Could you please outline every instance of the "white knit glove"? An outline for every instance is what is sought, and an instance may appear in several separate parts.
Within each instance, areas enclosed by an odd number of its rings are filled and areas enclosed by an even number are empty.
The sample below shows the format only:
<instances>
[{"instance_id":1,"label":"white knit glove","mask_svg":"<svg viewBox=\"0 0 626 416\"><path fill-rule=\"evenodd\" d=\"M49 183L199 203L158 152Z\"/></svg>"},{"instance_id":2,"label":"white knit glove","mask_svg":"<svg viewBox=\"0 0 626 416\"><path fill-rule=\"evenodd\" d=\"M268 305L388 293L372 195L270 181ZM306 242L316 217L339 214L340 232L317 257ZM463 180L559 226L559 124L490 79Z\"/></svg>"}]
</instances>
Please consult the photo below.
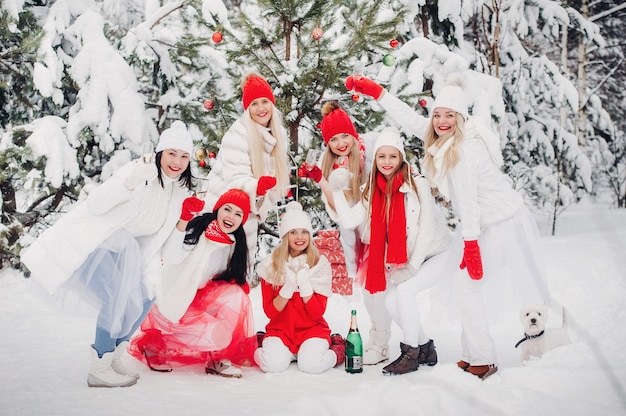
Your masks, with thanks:
<instances>
[{"instance_id":1,"label":"white knit glove","mask_svg":"<svg viewBox=\"0 0 626 416\"><path fill-rule=\"evenodd\" d=\"M297 282L296 275L291 271L287 269L285 275L286 279L285 282L279 291L280 296L286 299L291 299L292 295L297 289Z\"/></svg>"},{"instance_id":2,"label":"white knit glove","mask_svg":"<svg viewBox=\"0 0 626 416\"><path fill-rule=\"evenodd\" d=\"M143 183L149 182L157 178L158 174L157 168L155 163L145 163L141 161L138 161L136 166L126 180L126 185L127 189L132 191L138 186Z\"/></svg>"},{"instance_id":3,"label":"white knit glove","mask_svg":"<svg viewBox=\"0 0 626 416\"><path fill-rule=\"evenodd\" d=\"M333 170L329 176L328 181L330 188L334 191L349 189L349 182L352 174L347 169L343 168L339 168Z\"/></svg>"},{"instance_id":4,"label":"white knit glove","mask_svg":"<svg viewBox=\"0 0 626 416\"><path fill-rule=\"evenodd\" d=\"M309 264L304 264L297 273L296 278L300 295L302 297L307 297L313 295L313 290L309 279L310 273Z\"/></svg>"}]
</instances>

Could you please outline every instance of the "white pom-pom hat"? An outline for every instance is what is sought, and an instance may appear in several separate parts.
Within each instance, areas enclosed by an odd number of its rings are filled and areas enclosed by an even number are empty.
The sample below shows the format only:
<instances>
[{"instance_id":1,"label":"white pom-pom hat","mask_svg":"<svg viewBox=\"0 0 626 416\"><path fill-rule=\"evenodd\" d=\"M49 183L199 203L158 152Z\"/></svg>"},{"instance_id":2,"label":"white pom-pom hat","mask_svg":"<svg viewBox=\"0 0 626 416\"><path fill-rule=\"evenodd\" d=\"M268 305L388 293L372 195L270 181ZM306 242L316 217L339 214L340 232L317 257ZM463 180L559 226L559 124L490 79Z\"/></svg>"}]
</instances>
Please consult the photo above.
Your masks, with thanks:
<instances>
[{"instance_id":1,"label":"white pom-pom hat","mask_svg":"<svg viewBox=\"0 0 626 416\"><path fill-rule=\"evenodd\" d=\"M373 153L374 159L373 163L375 167L375 156L379 148L383 146L390 146L395 148L399 150L401 154L403 161L406 161L406 155L402 138L398 129L394 127L389 127L382 129L375 143Z\"/></svg>"},{"instance_id":2,"label":"white pom-pom hat","mask_svg":"<svg viewBox=\"0 0 626 416\"><path fill-rule=\"evenodd\" d=\"M279 233L281 238L290 231L294 229L306 229L312 237L313 231L309 217L303 211L302 205L295 201L290 201L285 208L285 213L282 218L279 228Z\"/></svg>"},{"instance_id":3,"label":"white pom-pom hat","mask_svg":"<svg viewBox=\"0 0 626 416\"><path fill-rule=\"evenodd\" d=\"M433 109L440 108L445 108L453 110L462 115L467 120L469 116L467 100L463 89L464 83L463 76L459 73L452 73L447 76L443 86L437 95L432 106Z\"/></svg>"},{"instance_id":4,"label":"white pom-pom hat","mask_svg":"<svg viewBox=\"0 0 626 416\"><path fill-rule=\"evenodd\" d=\"M155 150L157 153L167 149L172 149L181 150L190 154L190 156L193 152L193 141L184 123L179 120L175 120L170 127L162 132L159 141Z\"/></svg>"}]
</instances>

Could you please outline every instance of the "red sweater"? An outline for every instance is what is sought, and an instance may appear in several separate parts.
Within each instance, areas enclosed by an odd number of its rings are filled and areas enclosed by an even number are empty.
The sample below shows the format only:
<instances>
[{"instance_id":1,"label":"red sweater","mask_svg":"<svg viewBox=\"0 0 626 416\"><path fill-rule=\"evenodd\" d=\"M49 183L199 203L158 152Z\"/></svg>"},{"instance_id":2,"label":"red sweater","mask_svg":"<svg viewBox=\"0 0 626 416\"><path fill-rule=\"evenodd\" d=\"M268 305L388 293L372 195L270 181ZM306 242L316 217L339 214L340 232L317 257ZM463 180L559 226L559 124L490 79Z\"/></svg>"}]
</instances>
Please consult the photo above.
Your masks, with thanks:
<instances>
[{"instance_id":1,"label":"red sweater","mask_svg":"<svg viewBox=\"0 0 626 416\"><path fill-rule=\"evenodd\" d=\"M273 301L281 287L274 287L263 279L261 283L264 313L269 317L269 322L266 326L266 336L274 336L279 337L292 353L296 354L304 341L310 338L324 338L330 343L330 329L323 315L326 309L328 297L315 292L306 305L298 292L294 292L284 309L280 312L274 306Z\"/></svg>"}]
</instances>

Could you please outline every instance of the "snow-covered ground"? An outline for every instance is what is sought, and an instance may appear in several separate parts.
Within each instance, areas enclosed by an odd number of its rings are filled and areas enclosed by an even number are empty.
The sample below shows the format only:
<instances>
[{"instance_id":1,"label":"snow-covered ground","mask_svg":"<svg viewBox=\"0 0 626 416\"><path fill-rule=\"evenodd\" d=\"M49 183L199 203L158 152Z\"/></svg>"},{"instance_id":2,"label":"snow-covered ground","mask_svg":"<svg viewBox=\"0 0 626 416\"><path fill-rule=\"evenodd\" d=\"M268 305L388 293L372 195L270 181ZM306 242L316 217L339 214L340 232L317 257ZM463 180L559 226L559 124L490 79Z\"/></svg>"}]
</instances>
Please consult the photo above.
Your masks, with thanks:
<instances>
[{"instance_id":1,"label":"snow-covered ground","mask_svg":"<svg viewBox=\"0 0 626 416\"><path fill-rule=\"evenodd\" d=\"M128 415L139 416L170 415L384 415L568 415L626 415L626 210L611 210L601 206L579 206L570 209L559 217L556 237L542 237L549 268L549 283L553 296L567 308L572 344L556 349L523 367L518 364L519 350L513 347L524 334L517 316L519 304L512 288L494 284L487 288L492 334L497 344L499 371L484 382L463 372L454 365L460 357L460 329L455 314L432 313L424 315L424 325L437 346L439 364L432 368L422 367L417 372L401 376L382 376L381 365L366 368L362 374L348 374L340 367L319 375L302 374L294 364L283 374L264 374L257 368L244 368L244 378L226 379L204 373L203 368L176 369L171 373L155 373L128 356L127 363L140 372L141 378L136 386L115 389L87 388L86 381L95 318L65 315L31 294L30 281L14 271L2 271L0 279L0 415L91 415ZM351 305L357 305L361 333L367 340L368 320L361 301L332 295L326 316L334 332L347 333ZM260 305L260 288L251 291L257 329L262 329L266 321ZM400 331L394 326L391 353L394 359L399 353ZM560 310L551 310L550 327L560 325Z\"/></svg>"}]
</instances>

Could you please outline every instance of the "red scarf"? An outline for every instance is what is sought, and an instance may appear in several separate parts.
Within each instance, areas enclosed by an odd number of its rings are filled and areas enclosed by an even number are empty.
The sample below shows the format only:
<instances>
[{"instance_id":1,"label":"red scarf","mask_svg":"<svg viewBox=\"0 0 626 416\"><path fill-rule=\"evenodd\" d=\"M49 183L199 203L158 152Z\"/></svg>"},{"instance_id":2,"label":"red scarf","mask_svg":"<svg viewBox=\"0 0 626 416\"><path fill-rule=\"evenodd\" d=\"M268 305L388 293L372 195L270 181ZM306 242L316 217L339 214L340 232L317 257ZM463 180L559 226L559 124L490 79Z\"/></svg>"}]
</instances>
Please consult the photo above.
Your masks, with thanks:
<instances>
[{"instance_id":1,"label":"red scarf","mask_svg":"<svg viewBox=\"0 0 626 416\"><path fill-rule=\"evenodd\" d=\"M204 233L206 238L212 241L219 242L217 243L233 244L234 242L228 233L226 233L220 228L217 220L213 220L207 227Z\"/></svg>"},{"instance_id":2,"label":"red scarf","mask_svg":"<svg viewBox=\"0 0 626 416\"><path fill-rule=\"evenodd\" d=\"M375 179L376 185L373 193L371 207L371 222L370 249L365 287L371 294L386 290L385 263L392 264L403 264L407 262L406 236L406 219L404 194L398 190L404 182L402 175L394 175L390 198L390 204L388 208L385 193L388 180L378 171ZM386 214L388 211L388 220Z\"/></svg>"}]
</instances>

